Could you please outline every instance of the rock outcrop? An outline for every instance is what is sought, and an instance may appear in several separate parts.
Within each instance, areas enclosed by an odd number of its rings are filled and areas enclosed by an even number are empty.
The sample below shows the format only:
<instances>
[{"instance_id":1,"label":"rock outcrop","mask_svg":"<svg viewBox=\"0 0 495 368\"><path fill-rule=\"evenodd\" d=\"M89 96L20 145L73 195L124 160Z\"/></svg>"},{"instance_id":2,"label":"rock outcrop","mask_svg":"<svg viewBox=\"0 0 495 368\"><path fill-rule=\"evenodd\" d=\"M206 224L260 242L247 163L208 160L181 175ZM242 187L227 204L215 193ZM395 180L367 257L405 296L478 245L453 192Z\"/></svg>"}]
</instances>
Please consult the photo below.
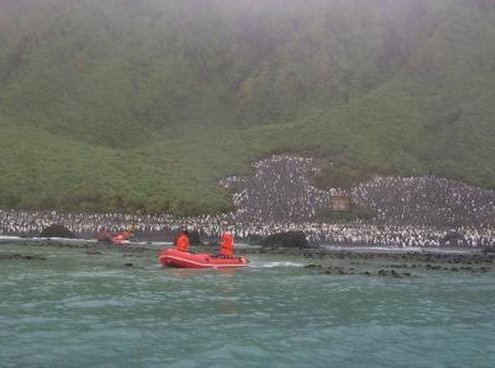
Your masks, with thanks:
<instances>
[{"instance_id":1,"label":"rock outcrop","mask_svg":"<svg viewBox=\"0 0 495 368\"><path fill-rule=\"evenodd\" d=\"M76 237L74 233L73 233L64 226L60 224L53 224L48 227L43 229L40 235L40 237L49 238L57 237L62 238L74 238Z\"/></svg>"},{"instance_id":2,"label":"rock outcrop","mask_svg":"<svg viewBox=\"0 0 495 368\"><path fill-rule=\"evenodd\" d=\"M309 248L309 244L306 237L302 231L292 231L286 232L273 234L265 238L262 242L262 246L273 247L301 248Z\"/></svg>"}]
</instances>

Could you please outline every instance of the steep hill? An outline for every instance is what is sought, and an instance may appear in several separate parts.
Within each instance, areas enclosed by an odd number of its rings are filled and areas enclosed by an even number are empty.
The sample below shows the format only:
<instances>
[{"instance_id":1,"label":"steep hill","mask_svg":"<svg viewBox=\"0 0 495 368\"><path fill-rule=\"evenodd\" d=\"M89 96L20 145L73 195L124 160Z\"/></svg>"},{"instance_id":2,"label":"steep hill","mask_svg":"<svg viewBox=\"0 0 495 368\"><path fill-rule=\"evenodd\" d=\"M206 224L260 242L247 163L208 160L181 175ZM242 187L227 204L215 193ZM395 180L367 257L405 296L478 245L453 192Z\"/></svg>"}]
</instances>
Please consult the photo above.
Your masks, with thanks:
<instances>
[{"instance_id":1,"label":"steep hill","mask_svg":"<svg viewBox=\"0 0 495 368\"><path fill-rule=\"evenodd\" d=\"M431 172L488 187L495 187L495 27L495 5L493 1L455 0L208 0L132 0L0 0L0 205L11 207L90 209L120 209L187 213L214 212L229 208L228 194L215 185L220 177L250 171L250 161L274 152L293 152L324 157L335 161L318 181L322 185L341 185L373 173L421 174Z\"/></svg>"}]
</instances>

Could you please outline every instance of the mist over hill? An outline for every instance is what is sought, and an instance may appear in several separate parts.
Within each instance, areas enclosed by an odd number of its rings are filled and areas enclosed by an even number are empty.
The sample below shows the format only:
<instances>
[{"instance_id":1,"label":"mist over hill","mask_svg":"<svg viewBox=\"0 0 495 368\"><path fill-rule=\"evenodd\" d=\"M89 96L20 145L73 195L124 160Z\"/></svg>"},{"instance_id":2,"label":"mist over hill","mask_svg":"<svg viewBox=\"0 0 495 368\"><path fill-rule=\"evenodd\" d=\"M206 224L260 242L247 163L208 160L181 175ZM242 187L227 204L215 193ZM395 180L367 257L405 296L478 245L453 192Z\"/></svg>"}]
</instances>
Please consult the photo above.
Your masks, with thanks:
<instances>
[{"instance_id":1,"label":"mist over hill","mask_svg":"<svg viewBox=\"0 0 495 368\"><path fill-rule=\"evenodd\" d=\"M249 173L251 161L274 153L285 152L321 157L333 162L317 181L321 186L342 185L375 173L414 175L432 173L491 188L495 188L495 5L493 1L457 0L142 0L0 0L0 205L6 207L165 211L186 215L229 209L229 194L217 186L217 180L228 175Z\"/></svg>"}]
</instances>

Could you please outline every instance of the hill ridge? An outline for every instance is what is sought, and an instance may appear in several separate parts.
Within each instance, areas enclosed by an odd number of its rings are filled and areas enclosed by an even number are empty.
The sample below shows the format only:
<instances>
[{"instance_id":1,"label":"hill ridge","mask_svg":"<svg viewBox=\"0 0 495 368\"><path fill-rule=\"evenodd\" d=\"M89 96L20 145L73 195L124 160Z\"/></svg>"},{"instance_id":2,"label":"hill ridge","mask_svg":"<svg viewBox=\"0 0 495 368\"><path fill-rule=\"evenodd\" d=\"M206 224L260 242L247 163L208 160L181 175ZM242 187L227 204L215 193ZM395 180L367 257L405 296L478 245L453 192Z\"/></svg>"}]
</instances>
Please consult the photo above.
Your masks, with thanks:
<instances>
[{"instance_id":1,"label":"hill ridge","mask_svg":"<svg viewBox=\"0 0 495 368\"><path fill-rule=\"evenodd\" d=\"M359 182L374 173L423 175L431 173L491 188L495 187L493 116L495 111L490 101L495 91L495 64L493 57L495 7L489 2L469 2L454 0L387 0L262 2L250 0L232 2L210 1L207 6L198 0L160 2L156 0L133 1L46 0L0 0L0 205L6 207L162 211L184 214L225 211L231 207L228 194L215 185L221 177L250 172L250 162L282 152L330 158L336 163L325 170L318 183L323 186Z\"/></svg>"}]
</instances>

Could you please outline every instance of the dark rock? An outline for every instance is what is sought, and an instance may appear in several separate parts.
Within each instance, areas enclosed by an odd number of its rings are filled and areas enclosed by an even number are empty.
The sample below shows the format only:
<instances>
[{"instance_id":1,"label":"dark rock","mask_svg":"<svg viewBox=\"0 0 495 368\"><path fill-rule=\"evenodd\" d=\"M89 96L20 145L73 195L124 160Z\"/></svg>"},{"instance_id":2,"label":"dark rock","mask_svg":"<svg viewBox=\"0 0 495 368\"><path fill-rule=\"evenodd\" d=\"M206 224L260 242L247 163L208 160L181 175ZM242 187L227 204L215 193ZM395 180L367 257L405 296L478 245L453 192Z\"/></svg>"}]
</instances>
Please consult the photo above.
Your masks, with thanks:
<instances>
[{"instance_id":1,"label":"dark rock","mask_svg":"<svg viewBox=\"0 0 495 368\"><path fill-rule=\"evenodd\" d=\"M43 229L40 235L40 237L49 238L55 237L66 238L76 238L75 234L70 231L64 226L60 224L53 224L48 227Z\"/></svg>"},{"instance_id":2,"label":"dark rock","mask_svg":"<svg viewBox=\"0 0 495 368\"><path fill-rule=\"evenodd\" d=\"M129 267L134 267L133 263L125 263L124 266Z\"/></svg>"},{"instance_id":3,"label":"dark rock","mask_svg":"<svg viewBox=\"0 0 495 368\"><path fill-rule=\"evenodd\" d=\"M393 277L395 278L399 278L402 276L394 270L390 270L392 271L390 272Z\"/></svg>"},{"instance_id":4,"label":"dark rock","mask_svg":"<svg viewBox=\"0 0 495 368\"><path fill-rule=\"evenodd\" d=\"M305 268L319 268L323 267L321 265L313 264L308 264L310 265L306 265Z\"/></svg>"},{"instance_id":5,"label":"dark rock","mask_svg":"<svg viewBox=\"0 0 495 368\"><path fill-rule=\"evenodd\" d=\"M251 234L250 233L247 240L248 244L253 245L257 245L262 244L264 238L263 237L263 236Z\"/></svg>"},{"instance_id":6,"label":"dark rock","mask_svg":"<svg viewBox=\"0 0 495 368\"><path fill-rule=\"evenodd\" d=\"M10 260L15 259L17 255L9 254L0 254L0 260Z\"/></svg>"},{"instance_id":7,"label":"dark rock","mask_svg":"<svg viewBox=\"0 0 495 368\"><path fill-rule=\"evenodd\" d=\"M263 240L262 245L268 247L279 247L302 248L309 248L309 244L303 232L301 231L292 231L290 232L286 232L273 234L269 236Z\"/></svg>"},{"instance_id":8,"label":"dark rock","mask_svg":"<svg viewBox=\"0 0 495 368\"><path fill-rule=\"evenodd\" d=\"M0 254L0 260L31 260L45 260L47 259L43 256L37 255L25 255L14 253L16 254L8 253L3 253L5 254Z\"/></svg>"},{"instance_id":9,"label":"dark rock","mask_svg":"<svg viewBox=\"0 0 495 368\"><path fill-rule=\"evenodd\" d=\"M464 244L465 242L465 238L463 234L455 231L452 231L444 236L444 237L441 241L442 245L443 245L447 244L453 246L460 246Z\"/></svg>"},{"instance_id":10,"label":"dark rock","mask_svg":"<svg viewBox=\"0 0 495 368\"><path fill-rule=\"evenodd\" d=\"M190 244L193 246L203 246L204 244L201 239L200 233L198 231L194 230L190 232L189 231Z\"/></svg>"}]
</instances>

